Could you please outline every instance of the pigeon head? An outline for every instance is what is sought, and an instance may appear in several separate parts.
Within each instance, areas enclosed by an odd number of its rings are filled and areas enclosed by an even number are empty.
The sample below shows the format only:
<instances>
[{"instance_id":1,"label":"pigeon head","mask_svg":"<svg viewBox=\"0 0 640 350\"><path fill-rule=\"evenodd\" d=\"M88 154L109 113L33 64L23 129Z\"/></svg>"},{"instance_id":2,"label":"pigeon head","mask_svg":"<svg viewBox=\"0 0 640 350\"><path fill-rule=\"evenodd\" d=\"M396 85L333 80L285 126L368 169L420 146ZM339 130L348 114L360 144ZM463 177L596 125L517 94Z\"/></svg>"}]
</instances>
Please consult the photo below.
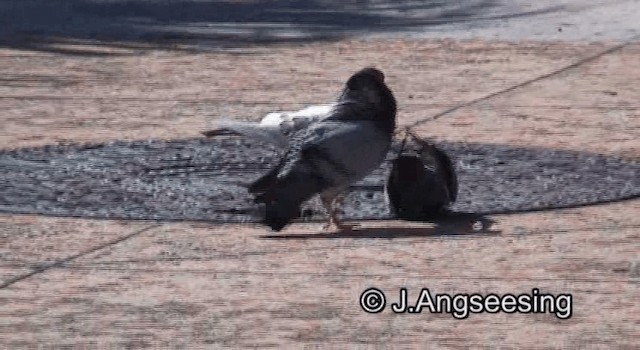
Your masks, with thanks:
<instances>
[{"instance_id":1,"label":"pigeon head","mask_svg":"<svg viewBox=\"0 0 640 350\"><path fill-rule=\"evenodd\" d=\"M375 84L384 85L384 80L385 78L383 72L375 68L368 67L363 69L362 69L351 76L346 84L348 88L356 90L373 83Z\"/></svg>"},{"instance_id":2,"label":"pigeon head","mask_svg":"<svg viewBox=\"0 0 640 350\"><path fill-rule=\"evenodd\" d=\"M361 118L376 121L383 128L391 134L395 130L396 101L392 93L385 83L385 77L382 71L371 67L367 67L353 74L348 80L339 100L339 105L350 106L345 108L357 109L361 112L356 114Z\"/></svg>"}]
</instances>

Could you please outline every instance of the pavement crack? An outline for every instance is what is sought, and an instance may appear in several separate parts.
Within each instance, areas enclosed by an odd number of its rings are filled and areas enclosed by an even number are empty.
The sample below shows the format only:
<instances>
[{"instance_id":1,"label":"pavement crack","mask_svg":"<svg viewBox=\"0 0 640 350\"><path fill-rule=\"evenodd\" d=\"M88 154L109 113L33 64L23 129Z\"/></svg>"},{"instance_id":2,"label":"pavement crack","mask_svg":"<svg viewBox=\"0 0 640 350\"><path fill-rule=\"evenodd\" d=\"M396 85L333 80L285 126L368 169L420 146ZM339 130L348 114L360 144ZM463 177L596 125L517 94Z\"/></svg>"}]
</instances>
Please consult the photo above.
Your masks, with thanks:
<instances>
[{"instance_id":1,"label":"pavement crack","mask_svg":"<svg viewBox=\"0 0 640 350\"><path fill-rule=\"evenodd\" d=\"M61 267L65 264L76 259L101 250L113 246L130 239L150 230L161 226L161 224L154 224L156 225L151 225L126 235L102 244L80 252L62 259L57 260L51 263L43 264L33 268L31 272L12 278L0 284L0 289L4 289L16 283L54 268Z\"/></svg>"},{"instance_id":2,"label":"pavement crack","mask_svg":"<svg viewBox=\"0 0 640 350\"><path fill-rule=\"evenodd\" d=\"M478 98L454 106L429 117L416 121L405 127L407 129L416 127L423 124L459 110L463 108L471 106L481 102L486 101L498 96L538 82L545 79L550 78L585 64L622 49L627 46L636 42L640 38L640 34L624 42L579 60L575 62L552 71L508 87Z\"/></svg>"}]
</instances>

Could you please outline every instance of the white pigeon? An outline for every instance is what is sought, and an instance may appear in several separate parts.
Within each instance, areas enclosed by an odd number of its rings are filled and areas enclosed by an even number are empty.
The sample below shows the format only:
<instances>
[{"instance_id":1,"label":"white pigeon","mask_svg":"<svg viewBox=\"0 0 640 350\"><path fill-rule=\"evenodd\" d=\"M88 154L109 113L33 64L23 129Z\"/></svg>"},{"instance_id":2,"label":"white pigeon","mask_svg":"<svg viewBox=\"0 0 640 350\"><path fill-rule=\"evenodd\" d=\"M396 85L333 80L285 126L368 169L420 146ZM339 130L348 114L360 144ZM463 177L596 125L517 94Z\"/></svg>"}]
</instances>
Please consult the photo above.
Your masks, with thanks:
<instances>
[{"instance_id":1,"label":"white pigeon","mask_svg":"<svg viewBox=\"0 0 640 350\"><path fill-rule=\"evenodd\" d=\"M221 135L239 135L250 139L275 145L281 148L286 148L289 144L290 138L295 132L306 128L310 125L328 116L336 104L322 104L320 105L312 105L297 111L291 111L271 112L264 116L260 122L253 122L224 119L215 121L216 128L208 131L202 132L203 135L210 137Z\"/></svg>"}]
</instances>

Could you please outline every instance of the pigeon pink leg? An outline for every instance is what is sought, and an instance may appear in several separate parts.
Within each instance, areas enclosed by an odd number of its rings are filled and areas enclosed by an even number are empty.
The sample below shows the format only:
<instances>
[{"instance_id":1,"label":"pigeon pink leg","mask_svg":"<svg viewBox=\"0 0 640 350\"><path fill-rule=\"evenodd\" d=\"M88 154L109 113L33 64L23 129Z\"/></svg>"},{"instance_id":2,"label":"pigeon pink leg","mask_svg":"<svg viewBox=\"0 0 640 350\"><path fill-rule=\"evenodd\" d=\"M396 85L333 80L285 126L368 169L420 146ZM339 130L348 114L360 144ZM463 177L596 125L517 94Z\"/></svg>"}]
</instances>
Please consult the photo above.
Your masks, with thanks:
<instances>
[{"instance_id":1,"label":"pigeon pink leg","mask_svg":"<svg viewBox=\"0 0 640 350\"><path fill-rule=\"evenodd\" d=\"M329 215L329 222L324 226L324 230L330 230L335 227L338 231L350 231L359 225L353 225L342 223L337 214L339 207L343 206L344 200L344 194L341 193L337 194L330 193L332 194L325 194L319 195L323 206Z\"/></svg>"}]
</instances>

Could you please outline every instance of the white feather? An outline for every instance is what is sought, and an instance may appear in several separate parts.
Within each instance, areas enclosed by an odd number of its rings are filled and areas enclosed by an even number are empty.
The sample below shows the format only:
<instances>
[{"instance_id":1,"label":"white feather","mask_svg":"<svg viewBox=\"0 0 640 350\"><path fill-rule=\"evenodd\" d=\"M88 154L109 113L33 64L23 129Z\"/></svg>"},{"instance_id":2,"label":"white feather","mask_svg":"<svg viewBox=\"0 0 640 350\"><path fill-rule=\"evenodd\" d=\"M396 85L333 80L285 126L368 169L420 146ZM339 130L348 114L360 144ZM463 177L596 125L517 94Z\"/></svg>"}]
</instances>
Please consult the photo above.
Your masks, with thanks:
<instances>
[{"instance_id":1,"label":"white feather","mask_svg":"<svg viewBox=\"0 0 640 350\"><path fill-rule=\"evenodd\" d=\"M228 133L238 134L245 137L258 141L272 144L285 149L288 145L290 135L294 132L303 129L316 122L325 118L334 106L333 104L324 104L322 105L313 105L297 111L290 111L272 112L265 115L259 123L224 119L215 121L215 129L203 133L208 136L213 136Z\"/></svg>"}]
</instances>

